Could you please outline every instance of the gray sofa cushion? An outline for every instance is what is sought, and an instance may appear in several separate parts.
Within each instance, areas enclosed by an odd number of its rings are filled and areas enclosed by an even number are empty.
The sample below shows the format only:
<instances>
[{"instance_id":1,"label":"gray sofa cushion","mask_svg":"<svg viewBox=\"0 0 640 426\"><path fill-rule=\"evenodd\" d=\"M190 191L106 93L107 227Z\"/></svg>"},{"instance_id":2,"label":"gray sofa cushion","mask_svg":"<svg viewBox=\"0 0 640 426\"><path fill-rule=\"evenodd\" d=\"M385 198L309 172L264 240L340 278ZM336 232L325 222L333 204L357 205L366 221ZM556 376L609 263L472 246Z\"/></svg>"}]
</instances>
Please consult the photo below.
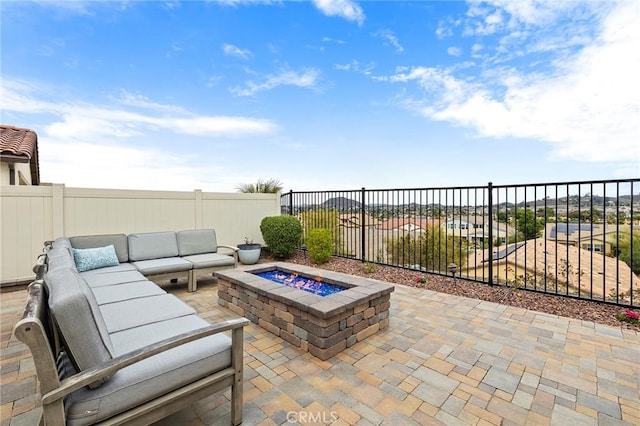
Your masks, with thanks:
<instances>
[{"instance_id":1,"label":"gray sofa cushion","mask_svg":"<svg viewBox=\"0 0 640 426\"><path fill-rule=\"evenodd\" d=\"M85 276L89 275L100 274L107 274L116 272L137 271L134 265L130 263L121 263L116 266L111 266L82 272L81 275Z\"/></svg>"},{"instance_id":2,"label":"gray sofa cushion","mask_svg":"<svg viewBox=\"0 0 640 426\"><path fill-rule=\"evenodd\" d=\"M136 270L127 270L127 271L107 273L98 274L85 272L81 273L81 274L91 288L121 284L129 282L142 281L146 279L143 274Z\"/></svg>"},{"instance_id":3,"label":"gray sofa cushion","mask_svg":"<svg viewBox=\"0 0 640 426\"><path fill-rule=\"evenodd\" d=\"M171 258L165 258L145 260L133 262L138 271L145 275L151 275L175 272L183 272L191 270L193 268L193 264L188 261L178 257Z\"/></svg>"},{"instance_id":4,"label":"gray sofa cushion","mask_svg":"<svg viewBox=\"0 0 640 426\"><path fill-rule=\"evenodd\" d=\"M235 261L234 257L227 255L219 253L206 253L204 254L199 254L188 256L183 257L183 259L193 263L193 267L196 269L207 268L219 267L224 266L235 266Z\"/></svg>"},{"instance_id":5,"label":"gray sofa cushion","mask_svg":"<svg viewBox=\"0 0 640 426\"><path fill-rule=\"evenodd\" d=\"M99 305L133 299L143 297L166 294L164 290L149 280L121 284L91 288Z\"/></svg>"},{"instance_id":6,"label":"gray sofa cushion","mask_svg":"<svg viewBox=\"0 0 640 426\"><path fill-rule=\"evenodd\" d=\"M72 246L68 238L64 237L60 237L53 241L52 247L55 248L64 248L68 250L71 255L73 255L72 248Z\"/></svg>"},{"instance_id":7,"label":"gray sofa cushion","mask_svg":"<svg viewBox=\"0 0 640 426\"><path fill-rule=\"evenodd\" d=\"M195 314L195 310L175 296L170 294L165 294L161 295L151 296L100 305L100 310L109 333L114 333L120 331L170 319Z\"/></svg>"},{"instance_id":8,"label":"gray sofa cushion","mask_svg":"<svg viewBox=\"0 0 640 426\"><path fill-rule=\"evenodd\" d=\"M73 254L69 251L72 249L63 246L57 245L50 249L47 253L47 270L52 271L58 269L71 269L76 270Z\"/></svg>"},{"instance_id":9,"label":"gray sofa cushion","mask_svg":"<svg viewBox=\"0 0 640 426\"><path fill-rule=\"evenodd\" d=\"M83 249L101 247L110 245L114 245L119 262L129 262L129 254L127 240L127 236L124 234L104 234L102 235L76 236L68 238L72 247L78 249Z\"/></svg>"},{"instance_id":10,"label":"gray sofa cushion","mask_svg":"<svg viewBox=\"0 0 640 426\"><path fill-rule=\"evenodd\" d=\"M211 229L201 229L199 230L186 230L177 232L177 237L179 253L180 256L186 256L205 253L213 253L217 252L217 242L215 230Z\"/></svg>"},{"instance_id":11,"label":"gray sofa cushion","mask_svg":"<svg viewBox=\"0 0 640 426\"><path fill-rule=\"evenodd\" d=\"M178 249L176 233L172 231L167 232L136 233L128 235L129 257L132 262L135 261L164 258L178 256Z\"/></svg>"},{"instance_id":12,"label":"gray sofa cushion","mask_svg":"<svg viewBox=\"0 0 640 426\"><path fill-rule=\"evenodd\" d=\"M119 371L107 382L94 391L84 388L74 393L66 404L68 425L78 426L87 425L110 417L129 408L134 407L231 365L231 339L223 334L217 334L185 345L155 356ZM118 353L125 353L170 337L206 326L208 323L194 314L185 318L152 324L121 332L123 339L117 339L114 333L114 340L123 342Z\"/></svg>"},{"instance_id":13,"label":"gray sofa cushion","mask_svg":"<svg viewBox=\"0 0 640 426\"><path fill-rule=\"evenodd\" d=\"M96 366L111 359L114 353L108 330L95 297L82 277L75 270L68 268L61 268L46 272L44 280L49 296L48 304L54 319L58 325L64 338L64 342L76 366L82 371Z\"/></svg>"}]
</instances>

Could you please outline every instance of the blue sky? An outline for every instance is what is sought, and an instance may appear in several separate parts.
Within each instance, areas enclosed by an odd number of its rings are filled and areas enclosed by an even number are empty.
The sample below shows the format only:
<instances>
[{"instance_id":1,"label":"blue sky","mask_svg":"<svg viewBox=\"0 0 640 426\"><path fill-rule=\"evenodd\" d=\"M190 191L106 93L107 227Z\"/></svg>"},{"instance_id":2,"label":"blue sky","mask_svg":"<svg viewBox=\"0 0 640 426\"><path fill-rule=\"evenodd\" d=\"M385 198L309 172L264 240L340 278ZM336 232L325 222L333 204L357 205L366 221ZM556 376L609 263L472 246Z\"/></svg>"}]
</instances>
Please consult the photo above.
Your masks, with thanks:
<instances>
[{"instance_id":1,"label":"blue sky","mask_svg":"<svg viewBox=\"0 0 640 426\"><path fill-rule=\"evenodd\" d=\"M640 3L636 1L404 1L229 1L129 1L125 2L5 1L1 2L1 123L34 129L39 137L41 180L76 187L90 187L234 192L239 184L270 178L281 180L285 191L372 188L391 188L526 183L638 177L640 173Z\"/></svg>"}]
</instances>

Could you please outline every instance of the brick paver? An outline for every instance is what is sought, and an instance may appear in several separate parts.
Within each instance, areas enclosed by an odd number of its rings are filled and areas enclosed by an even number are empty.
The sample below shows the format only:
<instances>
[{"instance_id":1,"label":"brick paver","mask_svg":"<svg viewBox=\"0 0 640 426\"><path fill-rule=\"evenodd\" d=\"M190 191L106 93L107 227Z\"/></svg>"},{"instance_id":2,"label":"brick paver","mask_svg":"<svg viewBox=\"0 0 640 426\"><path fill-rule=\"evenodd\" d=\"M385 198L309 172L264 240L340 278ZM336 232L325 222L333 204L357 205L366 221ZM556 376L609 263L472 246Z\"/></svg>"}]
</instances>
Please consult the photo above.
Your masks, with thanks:
<instances>
[{"instance_id":1,"label":"brick paver","mask_svg":"<svg viewBox=\"0 0 640 426\"><path fill-rule=\"evenodd\" d=\"M392 294L389 327L346 349L337 356L323 362L253 323L245 328L245 348L244 425L412 425L488 425L511 424L524 425L639 424L640 418L640 336L637 332L487 302L401 286ZM11 331L24 306L24 290L1 293L0 387L0 426L32 425L40 412L34 368L26 347L16 340ZM228 392L208 397L162 421L157 425L229 425ZM211 322L237 317L234 312L218 305L215 281L199 282L197 293L187 293L185 285L161 283L167 290L186 301Z\"/></svg>"}]
</instances>

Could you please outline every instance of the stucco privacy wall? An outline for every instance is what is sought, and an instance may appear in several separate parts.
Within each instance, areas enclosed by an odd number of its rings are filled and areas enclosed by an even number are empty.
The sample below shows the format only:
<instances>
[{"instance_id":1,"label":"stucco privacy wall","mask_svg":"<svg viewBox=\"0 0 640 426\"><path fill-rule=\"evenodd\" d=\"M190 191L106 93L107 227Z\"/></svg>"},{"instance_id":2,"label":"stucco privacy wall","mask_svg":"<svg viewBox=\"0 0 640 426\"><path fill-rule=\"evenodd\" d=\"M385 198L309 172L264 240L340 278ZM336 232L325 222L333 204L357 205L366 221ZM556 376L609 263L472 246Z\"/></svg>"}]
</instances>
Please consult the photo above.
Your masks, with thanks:
<instances>
[{"instance_id":1,"label":"stucco privacy wall","mask_svg":"<svg viewBox=\"0 0 640 426\"><path fill-rule=\"evenodd\" d=\"M0 282L7 283L32 279L33 275L31 269L37 256L42 250L44 241L63 236L115 233L125 233L208 228L215 228L219 244L240 244L246 236L258 243L263 243L259 227L262 217L280 214L280 194L214 193L197 190L188 192L73 188L55 184L50 186L12 186L4 185L0 187Z\"/></svg>"}]
</instances>

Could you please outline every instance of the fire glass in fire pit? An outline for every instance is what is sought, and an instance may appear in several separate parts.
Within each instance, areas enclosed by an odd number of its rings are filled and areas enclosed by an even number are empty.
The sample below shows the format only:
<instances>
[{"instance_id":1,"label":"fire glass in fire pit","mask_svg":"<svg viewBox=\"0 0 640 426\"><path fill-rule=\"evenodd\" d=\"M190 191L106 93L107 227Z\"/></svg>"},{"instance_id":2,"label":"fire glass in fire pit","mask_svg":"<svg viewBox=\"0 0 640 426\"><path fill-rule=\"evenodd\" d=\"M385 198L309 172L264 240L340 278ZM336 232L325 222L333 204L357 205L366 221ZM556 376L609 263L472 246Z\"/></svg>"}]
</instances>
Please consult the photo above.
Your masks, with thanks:
<instances>
[{"instance_id":1,"label":"fire glass in fire pit","mask_svg":"<svg viewBox=\"0 0 640 426\"><path fill-rule=\"evenodd\" d=\"M261 277L287 286L297 288L323 297L346 290L342 287L326 283L318 276L313 279L300 276L296 273L288 273L276 270L274 271L270 271L255 273L254 274Z\"/></svg>"}]
</instances>

